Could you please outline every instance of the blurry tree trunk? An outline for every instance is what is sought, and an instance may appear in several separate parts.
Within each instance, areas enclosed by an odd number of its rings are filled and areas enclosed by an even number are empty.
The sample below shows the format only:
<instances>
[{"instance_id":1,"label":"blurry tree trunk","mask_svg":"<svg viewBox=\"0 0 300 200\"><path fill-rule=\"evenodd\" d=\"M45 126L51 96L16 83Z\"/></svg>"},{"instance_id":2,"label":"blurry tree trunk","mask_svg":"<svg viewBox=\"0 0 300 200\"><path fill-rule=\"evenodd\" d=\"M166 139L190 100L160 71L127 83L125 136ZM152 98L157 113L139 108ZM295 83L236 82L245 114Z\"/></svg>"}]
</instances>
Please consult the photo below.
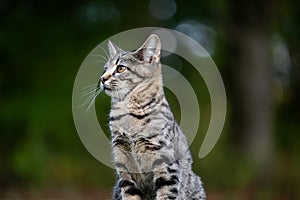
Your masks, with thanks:
<instances>
[{"instance_id":1,"label":"blurry tree trunk","mask_svg":"<svg viewBox=\"0 0 300 200\"><path fill-rule=\"evenodd\" d=\"M253 160L258 174L259 179L268 177L271 167L272 156L273 110L272 65L271 64L271 34L270 30L272 25L271 16L272 12L273 2L266 0L249 0L243 1L235 0L231 0L232 9L231 16L232 27L228 29L229 41L229 45L230 49L228 58L231 72L230 75L233 82L231 89L232 114L233 122L232 126L234 133L234 137L241 145L241 151L247 151L249 158Z\"/></svg>"}]
</instances>

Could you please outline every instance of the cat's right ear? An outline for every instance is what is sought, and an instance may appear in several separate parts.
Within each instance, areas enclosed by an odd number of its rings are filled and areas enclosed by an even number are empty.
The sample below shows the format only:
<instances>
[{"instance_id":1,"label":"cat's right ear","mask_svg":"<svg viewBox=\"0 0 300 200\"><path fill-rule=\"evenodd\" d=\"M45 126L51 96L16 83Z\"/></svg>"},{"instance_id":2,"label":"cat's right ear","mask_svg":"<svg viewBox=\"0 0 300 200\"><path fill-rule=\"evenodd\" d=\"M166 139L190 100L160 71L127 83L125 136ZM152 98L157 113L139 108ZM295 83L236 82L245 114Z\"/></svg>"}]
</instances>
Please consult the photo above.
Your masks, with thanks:
<instances>
[{"instance_id":1,"label":"cat's right ear","mask_svg":"<svg viewBox=\"0 0 300 200\"><path fill-rule=\"evenodd\" d=\"M109 40L107 45L108 47L110 57L112 57L121 51L121 48L119 47L115 44Z\"/></svg>"},{"instance_id":2,"label":"cat's right ear","mask_svg":"<svg viewBox=\"0 0 300 200\"><path fill-rule=\"evenodd\" d=\"M154 63L152 62L159 63L160 59L161 44L160 40L158 36L154 34L151 34L146 40L142 46L135 52L135 57L142 61L144 61L148 63Z\"/></svg>"}]
</instances>

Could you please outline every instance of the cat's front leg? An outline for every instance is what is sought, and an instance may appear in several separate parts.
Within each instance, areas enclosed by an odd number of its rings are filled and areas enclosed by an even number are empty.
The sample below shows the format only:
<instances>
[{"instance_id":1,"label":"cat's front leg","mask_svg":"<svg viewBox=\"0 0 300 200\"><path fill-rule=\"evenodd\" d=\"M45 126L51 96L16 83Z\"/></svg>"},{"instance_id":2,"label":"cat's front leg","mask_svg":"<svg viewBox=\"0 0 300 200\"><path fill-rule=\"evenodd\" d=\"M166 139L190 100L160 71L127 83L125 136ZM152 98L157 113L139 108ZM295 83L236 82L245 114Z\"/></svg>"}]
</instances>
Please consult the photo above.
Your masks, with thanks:
<instances>
[{"instance_id":1,"label":"cat's front leg","mask_svg":"<svg viewBox=\"0 0 300 200\"><path fill-rule=\"evenodd\" d=\"M142 192L141 190L137 188L135 183L132 179L130 174L126 172L121 172L120 171L119 176L120 177L117 183L117 188L118 186L119 190L121 193L120 195L122 200L142 200Z\"/></svg>"},{"instance_id":2,"label":"cat's front leg","mask_svg":"<svg viewBox=\"0 0 300 200\"><path fill-rule=\"evenodd\" d=\"M133 177L132 176L133 174L138 172L138 168L131 152L127 151L129 145L128 143L127 145L125 141L119 141L120 145L116 145L113 149L114 153L116 169L118 173L118 180L116 185L117 191L121 193L117 195L121 197L121 200L142 200L142 194L141 190L137 188L136 183ZM117 141L112 144L117 144ZM118 140L113 140L116 141Z\"/></svg>"},{"instance_id":3,"label":"cat's front leg","mask_svg":"<svg viewBox=\"0 0 300 200\"><path fill-rule=\"evenodd\" d=\"M178 200L180 199L179 195L180 189L180 171L177 163L176 162L172 163L164 162L161 160L156 160L157 164L154 168L154 184L156 195L156 200Z\"/></svg>"}]
</instances>

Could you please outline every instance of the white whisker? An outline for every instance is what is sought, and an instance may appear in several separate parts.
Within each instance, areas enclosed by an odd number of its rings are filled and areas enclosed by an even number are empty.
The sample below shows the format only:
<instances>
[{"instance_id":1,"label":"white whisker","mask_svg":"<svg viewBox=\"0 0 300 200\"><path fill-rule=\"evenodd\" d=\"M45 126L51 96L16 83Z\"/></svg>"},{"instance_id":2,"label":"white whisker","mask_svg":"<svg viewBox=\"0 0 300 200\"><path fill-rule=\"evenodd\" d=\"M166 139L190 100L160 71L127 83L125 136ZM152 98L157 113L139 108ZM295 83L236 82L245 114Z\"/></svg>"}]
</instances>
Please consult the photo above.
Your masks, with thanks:
<instances>
[{"instance_id":1,"label":"white whisker","mask_svg":"<svg viewBox=\"0 0 300 200\"><path fill-rule=\"evenodd\" d=\"M106 64L107 62L108 61L101 60L94 60L88 63L89 64L97 63Z\"/></svg>"},{"instance_id":2,"label":"white whisker","mask_svg":"<svg viewBox=\"0 0 300 200\"><path fill-rule=\"evenodd\" d=\"M82 92L85 93L91 91L95 89L96 89L98 84L97 84L92 87L86 89Z\"/></svg>"},{"instance_id":3,"label":"white whisker","mask_svg":"<svg viewBox=\"0 0 300 200\"><path fill-rule=\"evenodd\" d=\"M107 62L108 60L106 57L100 54L98 55L89 55L95 57L99 57L103 59L103 60Z\"/></svg>"},{"instance_id":4,"label":"white whisker","mask_svg":"<svg viewBox=\"0 0 300 200\"><path fill-rule=\"evenodd\" d=\"M93 105L94 105L96 98L101 92L103 90L99 89L100 90L96 91L96 94L95 92L94 96L91 101L89 105L86 110L86 113L92 106Z\"/></svg>"},{"instance_id":5,"label":"white whisker","mask_svg":"<svg viewBox=\"0 0 300 200\"><path fill-rule=\"evenodd\" d=\"M82 88L83 89L85 89L97 86L99 84L95 83L97 84L92 84Z\"/></svg>"},{"instance_id":6,"label":"white whisker","mask_svg":"<svg viewBox=\"0 0 300 200\"><path fill-rule=\"evenodd\" d=\"M90 101L94 96L95 95L91 95L87 97L82 104L77 107L80 108L81 108L88 104Z\"/></svg>"},{"instance_id":7,"label":"white whisker","mask_svg":"<svg viewBox=\"0 0 300 200\"><path fill-rule=\"evenodd\" d=\"M107 61L109 57L110 57L108 53L105 49L106 48L104 48L100 45L99 45L96 47L98 51L99 48L101 51L102 52L104 52L107 58Z\"/></svg>"},{"instance_id":8,"label":"white whisker","mask_svg":"<svg viewBox=\"0 0 300 200\"><path fill-rule=\"evenodd\" d=\"M81 98L96 92L98 89L99 88L94 88L90 91L85 92L79 97Z\"/></svg>"},{"instance_id":9,"label":"white whisker","mask_svg":"<svg viewBox=\"0 0 300 200\"><path fill-rule=\"evenodd\" d=\"M86 112L90 111L89 110L92 106L93 104L94 106L95 100L97 96L95 95L90 102L89 106L87 107Z\"/></svg>"},{"instance_id":10,"label":"white whisker","mask_svg":"<svg viewBox=\"0 0 300 200\"><path fill-rule=\"evenodd\" d=\"M110 57L107 51L101 46L99 46L103 51L106 55L107 59L108 58Z\"/></svg>"},{"instance_id":11,"label":"white whisker","mask_svg":"<svg viewBox=\"0 0 300 200\"><path fill-rule=\"evenodd\" d=\"M94 92L96 92L97 88L95 87L96 88L92 88L88 89L81 93L81 95L86 96L86 94L90 94ZM81 96L80 95L80 97L81 97Z\"/></svg>"}]
</instances>

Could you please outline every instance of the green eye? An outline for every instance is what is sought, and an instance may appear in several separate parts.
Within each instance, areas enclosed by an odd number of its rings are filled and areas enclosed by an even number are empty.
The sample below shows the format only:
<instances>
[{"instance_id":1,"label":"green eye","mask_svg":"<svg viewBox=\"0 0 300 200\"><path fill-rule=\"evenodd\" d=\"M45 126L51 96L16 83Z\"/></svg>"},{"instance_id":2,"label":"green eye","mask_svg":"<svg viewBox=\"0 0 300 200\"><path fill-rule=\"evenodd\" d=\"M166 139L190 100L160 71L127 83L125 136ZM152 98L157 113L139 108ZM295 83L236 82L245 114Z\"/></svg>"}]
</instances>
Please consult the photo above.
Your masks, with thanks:
<instances>
[{"instance_id":1,"label":"green eye","mask_svg":"<svg viewBox=\"0 0 300 200\"><path fill-rule=\"evenodd\" d=\"M125 71L127 67L123 65L118 65L116 69L117 72L120 73L121 73Z\"/></svg>"}]
</instances>

